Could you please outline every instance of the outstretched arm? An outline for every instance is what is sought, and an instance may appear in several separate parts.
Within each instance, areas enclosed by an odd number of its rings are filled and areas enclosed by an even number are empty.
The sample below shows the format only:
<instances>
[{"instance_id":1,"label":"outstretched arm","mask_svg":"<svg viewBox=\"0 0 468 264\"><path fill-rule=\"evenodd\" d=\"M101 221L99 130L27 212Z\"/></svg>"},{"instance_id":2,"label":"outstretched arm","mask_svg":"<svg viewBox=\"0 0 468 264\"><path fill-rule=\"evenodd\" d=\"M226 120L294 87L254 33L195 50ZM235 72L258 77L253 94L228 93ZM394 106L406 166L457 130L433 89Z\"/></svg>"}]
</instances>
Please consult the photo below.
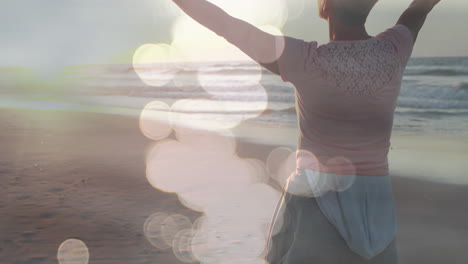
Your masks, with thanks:
<instances>
[{"instance_id":1,"label":"outstretched arm","mask_svg":"<svg viewBox=\"0 0 468 264\"><path fill-rule=\"evenodd\" d=\"M195 20L218 35L225 38L227 41L236 46L254 60L266 68L274 73L279 74L279 70L276 60L279 55L276 54L276 37L263 31L252 25L246 22L231 16L220 8L205 0L173 0L183 11Z\"/></svg>"},{"instance_id":2,"label":"outstretched arm","mask_svg":"<svg viewBox=\"0 0 468 264\"><path fill-rule=\"evenodd\" d=\"M406 26L411 32L414 38L414 41L416 41L417 36L425 21L427 16L436 4L440 2L440 0L413 0L409 7L405 10L399 19L397 24L401 24Z\"/></svg>"}]
</instances>

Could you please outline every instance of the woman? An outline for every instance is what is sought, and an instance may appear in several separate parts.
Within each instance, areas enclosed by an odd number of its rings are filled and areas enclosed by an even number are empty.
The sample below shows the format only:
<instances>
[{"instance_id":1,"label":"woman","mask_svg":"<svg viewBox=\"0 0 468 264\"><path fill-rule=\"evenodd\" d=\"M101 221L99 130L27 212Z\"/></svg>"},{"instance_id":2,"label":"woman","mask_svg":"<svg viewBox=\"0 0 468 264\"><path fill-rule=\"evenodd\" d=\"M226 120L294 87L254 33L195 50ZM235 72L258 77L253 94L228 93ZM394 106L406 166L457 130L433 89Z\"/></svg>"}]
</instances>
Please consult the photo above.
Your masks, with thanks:
<instances>
[{"instance_id":1,"label":"woman","mask_svg":"<svg viewBox=\"0 0 468 264\"><path fill-rule=\"evenodd\" d=\"M389 148L394 113L404 70L412 51L414 43L427 15L440 0L414 0L395 25L374 37L369 35L365 28L366 18L378 0L318 0L320 17L328 21L330 42L320 46L314 41L307 42L299 39L268 34L245 22L230 16L217 7L204 0L172 0L194 19L242 50L250 57L272 72L281 76L284 81L291 82L295 88L299 120L300 139L296 156L296 172L289 178L271 226L266 259L270 264L285 263L299 264L304 263L398 263L395 237L396 225L395 210L390 181L387 156Z\"/></svg>"}]
</instances>

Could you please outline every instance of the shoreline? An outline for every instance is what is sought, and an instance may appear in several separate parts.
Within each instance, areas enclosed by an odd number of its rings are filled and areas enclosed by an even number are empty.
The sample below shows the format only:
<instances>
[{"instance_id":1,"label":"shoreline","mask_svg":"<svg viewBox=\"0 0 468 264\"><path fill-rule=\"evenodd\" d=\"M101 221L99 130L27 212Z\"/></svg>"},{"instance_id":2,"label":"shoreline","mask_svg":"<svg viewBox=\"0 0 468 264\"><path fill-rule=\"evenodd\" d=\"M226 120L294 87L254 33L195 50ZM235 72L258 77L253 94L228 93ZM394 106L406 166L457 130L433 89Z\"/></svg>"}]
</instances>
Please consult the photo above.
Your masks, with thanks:
<instances>
[{"instance_id":1,"label":"shoreline","mask_svg":"<svg viewBox=\"0 0 468 264\"><path fill-rule=\"evenodd\" d=\"M148 148L155 142L145 138L139 129L137 118L114 115L57 111L15 110L0 111L0 116L3 126L0 136L3 148L0 154L0 171L4 180L0 187L6 195L6 204L0 204L0 213L7 216L0 246L4 262L9 263L57 263L57 248L67 238L78 238L85 242L90 252L90 263L168 263L181 263L170 249L158 249L150 244L144 234L144 223L153 213L182 214L194 222L202 214L186 207L179 201L176 194L163 192L151 186L146 176L145 164ZM396 204L398 221L397 242L401 263L461 263L468 258L464 245L468 243L468 212L459 207L460 201L468 200L468 186L464 184L437 183L429 180L425 171L442 164L423 160L428 156L449 158L463 152L462 144L447 138L437 142L437 138L413 135L394 142L395 146L392 155L398 154L401 160L389 164L391 168L399 164L433 164L430 168L413 171L419 178L406 176L412 172L402 167L401 171L395 170L391 178ZM271 151L280 145L251 143L237 140L235 154L242 159L256 159L265 162ZM452 150L453 154L447 155L447 150ZM433 153L426 153L428 147Z\"/></svg>"}]
</instances>

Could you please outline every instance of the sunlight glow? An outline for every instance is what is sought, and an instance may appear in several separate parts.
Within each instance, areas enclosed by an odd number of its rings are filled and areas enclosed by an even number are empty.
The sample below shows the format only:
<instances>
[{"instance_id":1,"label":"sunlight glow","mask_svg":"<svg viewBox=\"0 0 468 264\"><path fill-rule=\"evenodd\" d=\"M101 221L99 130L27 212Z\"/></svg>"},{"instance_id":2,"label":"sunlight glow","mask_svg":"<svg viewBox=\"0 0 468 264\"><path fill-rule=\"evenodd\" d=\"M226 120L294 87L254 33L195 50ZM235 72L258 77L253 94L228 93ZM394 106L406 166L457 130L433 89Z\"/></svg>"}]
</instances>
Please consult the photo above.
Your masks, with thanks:
<instances>
[{"instance_id":1,"label":"sunlight glow","mask_svg":"<svg viewBox=\"0 0 468 264\"><path fill-rule=\"evenodd\" d=\"M206 213L208 217L203 223L193 239L192 244L192 250L197 259L205 263L225 263L225 260L237 260L232 263L251 263L264 252L266 244L265 235L268 231L268 226L263 223L270 223L273 211L279 198L279 193L271 187L264 184L247 185L242 188L235 188L224 195L223 199L207 208Z\"/></svg>"},{"instance_id":2,"label":"sunlight glow","mask_svg":"<svg viewBox=\"0 0 468 264\"><path fill-rule=\"evenodd\" d=\"M172 32L173 39L171 45L175 47L183 53L186 60L191 62L210 61L246 61L251 60L249 57L236 47L232 45L223 38L196 22L185 14L178 17L173 25Z\"/></svg>"},{"instance_id":3,"label":"sunlight glow","mask_svg":"<svg viewBox=\"0 0 468 264\"><path fill-rule=\"evenodd\" d=\"M172 105L172 122L173 126L179 129L193 129L213 131L233 128L238 125L243 121L250 118L254 118L260 115L267 107L268 101L268 97L264 87L258 83L252 83L248 86L244 86L245 91L236 94L235 92L227 93L222 96L214 96L209 99L187 99L179 100Z\"/></svg>"},{"instance_id":4,"label":"sunlight glow","mask_svg":"<svg viewBox=\"0 0 468 264\"><path fill-rule=\"evenodd\" d=\"M240 67L236 66L228 67L230 66L224 66L222 70L216 69L212 69L200 70L197 77L200 84L205 91L213 95L226 95L229 93L236 95L243 92L239 88L247 85L251 83L257 83L261 80L262 76L262 69L260 65L255 63L251 63L248 68L246 67L241 69Z\"/></svg>"},{"instance_id":5,"label":"sunlight glow","mask_svg":"<svg viewBox=\"0 0 468 264\"><path fill-rule=\"evenodd\" d=\"M172 28L172 41L171 45L184 53L186 61L251 61L251 59L239 49L228 42L223 38L203 26L185 14L181 14L176 20ZM236 1L218 0L212 0L211 2L218 6L232 16L248 22L267 32L277 35L283 35L280 30L287 21L287 6L285 0L259 0L255 1L245 0Z\"/></svg>"},{"instance_id":6,"label":"sunlight glow","mask_svg":"<svg viewBox=\"0 0 468 264\"><path fill-rule=\"evenodd\" d=\"M285 23L287 19L287 7L286 0L257 0L253 1L249 0L239 0L235 1L229 0L208 0L211 2L220 7L232 16L241 19L250 23L254 25L262 25L269 24L273 25L277 27L282 27Z\"/></svg>"},{"instance_id":7,"label":"sunlight glow","mask_svg":"<svg viewBox=\"0 0 468 264\"><path fill-rule=\"evenodd\" d=\"M204 99L186 99L182 100L178 100L172 107L173 111L172 120L175 128L183 130L186 129L210 130L228 129L237 126L243 119L242 108L232 102L219 101Z\"/></svg>"},{"instance_id":8,"label":"sunlight glow","mask_svg":"<svg viewBox=\"0 0 468 264\"><path fill-rule=\"evenodd\" d=\"M196 259L204 263L257 263L264 252L269 225L280 194L266 183L268 179L263 162L255 159L242 159L237 157L235 139L229 131L220 132L182 129L174 126L177 140L167 139L157 142L147 154L147 177L152 186L163 191L177 193L181 203L193 210L203 212L204 216L196 221L193 227L185 216L160 214L149 217L144 227L146 236L151 243L159 248L164 248L172 242L173 252L181 261L189 263ZM187 248L190 242L191 253Z\"/></svg>"},{"instance_id":9,"label":"sunlight glow","mask_svg":"<svg viewBox=\"0 0 468 264\"><path fill-rule=\"evenodd\" d=\"M134 55L134 65L145 64L153 68L137 72L143 81L152 86L162 86L172 81L177 87L184 84L185 76L174 76L182 70L190 72L189 63L194 62L204 67L196 68L198 82L207 94L207 98L186 98L175 101L171 107L161 102L155 101L146 106L140 117L140 127L144 135L151 139L159 141L152 145L146 156L146 174L148 181L153 187L166 192L176 193L181 203L192 210L205 213L192 225L186 216L169 216L164 213L155 214L146 220L144 229L148 240L158 248L165 248L171 245L175 256L182 262L264 264L263 256L272 218L281 193L267 184L271 173L281 185L295 169L294 152L286 147L270 155L267 164L257 159L243 159L237 156L235 138L230 130L249 118L259 117L268 107L268 95L262 84L262 68L245 54L221 37L205 28L186 15L182 13L173 23L171 44L143 45ZM287 19L286 0L235 1L221 0L211 1L233 16L248 22L269 33L277 36L277 50L268 58L261 53L262 62L272 62L280 56L284 47L284 38L281 30ZM172 69L168 67L175 62L184 62L186 66ZM212 66L204 62L217 62L224 65L220 70L220 65ZM168 138L173 130L176 138Z\"/></svg>"},{"instance_id":10,"label":"sunlight glow","mask_svg":"<svg viewBox=\"0 0 468 264\"><path fill-rule=\"evenodd\" d=\"M299 168L311 168L309 169L301 169L300 173L302 177L292 177L291 180L294 181L291 192L297 195L312 197L320 196L324 193L330 191L341 192L346 190L352 186L356 179L355 171L355 167L352 161L342 156L330 158L325 163L321 163L317 157L310 151L299 149L297 152L297 160ZM306 177L308 182L303 181Z\"/></svg>"}]
</instances>

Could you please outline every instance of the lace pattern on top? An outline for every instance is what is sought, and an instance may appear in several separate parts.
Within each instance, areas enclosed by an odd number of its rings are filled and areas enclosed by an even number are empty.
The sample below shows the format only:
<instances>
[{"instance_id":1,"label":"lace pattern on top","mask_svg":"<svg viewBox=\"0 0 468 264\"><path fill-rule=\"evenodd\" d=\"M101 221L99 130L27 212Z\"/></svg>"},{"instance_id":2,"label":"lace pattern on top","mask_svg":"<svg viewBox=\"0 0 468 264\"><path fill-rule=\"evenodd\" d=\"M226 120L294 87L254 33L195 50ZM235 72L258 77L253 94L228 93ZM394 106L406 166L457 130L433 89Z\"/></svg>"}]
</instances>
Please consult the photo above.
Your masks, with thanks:
<instances>
[{"instance_id":1,"label":"lace pattern on top","mask_svg":"<svg viewBox=\"0 0 468 264\"><path fill-rule=\"evenodd\" d=\"M376 38L373 38L368 41L356 43L335 43L331 42L318 48L315 63L322 77L329 81L333 82L336 87L354 95L364 96L372 94L386 86L392 79L396 71L399 67L399 60L393 45L388 41Z\"/></svg>"}]
</instances>

